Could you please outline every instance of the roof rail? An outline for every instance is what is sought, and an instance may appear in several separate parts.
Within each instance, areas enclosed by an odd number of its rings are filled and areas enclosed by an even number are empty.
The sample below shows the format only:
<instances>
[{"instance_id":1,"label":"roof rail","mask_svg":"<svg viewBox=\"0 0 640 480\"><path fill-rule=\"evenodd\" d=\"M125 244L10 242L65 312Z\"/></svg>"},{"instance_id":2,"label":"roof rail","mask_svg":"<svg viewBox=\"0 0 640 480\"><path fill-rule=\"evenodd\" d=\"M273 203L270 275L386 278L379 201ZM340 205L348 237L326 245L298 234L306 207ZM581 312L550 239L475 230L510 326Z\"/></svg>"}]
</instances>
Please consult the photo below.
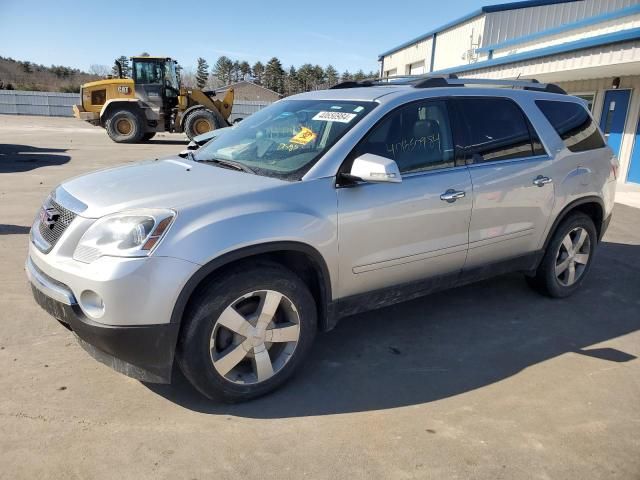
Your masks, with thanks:
<instances>
[{"instance_id":1,"label":"roof rail","mask_svg":"<svg viewBox=\"0 0 640 480\"><path fill-rule=\"evenodd\" d=\"M483 79L467 78L460 78L454 74L446 75L408 75L367 79L360 81L349 81L341 82L329 88L332 89L338 89L392 85L406 85L418 88L463 87L467 85L476 85L499 86L516 88L520 88L524 90L545 91L546 92L566 95L566 91L557 85L550 83L540 83L537 79L515 80Z\"/></svg>"}]
</instances>

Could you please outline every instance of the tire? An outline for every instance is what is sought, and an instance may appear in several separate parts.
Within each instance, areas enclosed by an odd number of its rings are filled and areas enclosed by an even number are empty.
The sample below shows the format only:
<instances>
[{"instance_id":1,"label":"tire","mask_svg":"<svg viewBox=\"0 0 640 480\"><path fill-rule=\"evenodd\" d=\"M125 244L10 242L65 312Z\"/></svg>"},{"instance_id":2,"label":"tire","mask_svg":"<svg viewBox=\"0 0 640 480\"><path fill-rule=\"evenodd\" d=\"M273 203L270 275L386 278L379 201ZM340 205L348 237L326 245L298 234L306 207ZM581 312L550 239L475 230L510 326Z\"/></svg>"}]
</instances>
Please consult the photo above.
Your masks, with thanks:
<instances>
[{"instance_id":1,"label":"tire","mask_svg":"<svg viewBox=\"0 0 640 480\"><path fill-rule=\"evenodd\" d=\"M141 115L127 109L123 109L113 112L106 121L105 127L110 138L117 143L136 143L142 140L144 133L144 124Z\"/></svg>"},{"instance_id":2,"label":"tire","mask_svg":"<svg viewBox=\"0 0 640 480\"><path fill-rule=\"evenodd\" d=\"M302 280L289 270L275 263L249 264L245 263L217 276L198 289L185 314L176 354L179 367L195 388L210 399L231 402L245 401L268 393L283 384L295 371L310 351L317 328L316 306L310 291ZM272 317L259 315L264 304L277 306ZM281 328L279 341L274 338L277 328ZM261 335L260 325L267 328ZM290 341L297 335L297 343ZM269 364L274 372L269 372Z\"/></svg>"},{"instance_id":3,"label":"tire","mask_svg":"<svg viewBox=\"0 0 640 480\"><path fill-rule=\"evenodd\" d=\"M564 298L573 294L581 285L589 272L595 253L598 241L596 228L591 218L583 213L573 213L560 223L549 242L542 260L534 277L527 277L527 283L534 289L544 295L554 298Z\"/></svg>"},{"instance_id":4,"label":"tire","mask_svg":"<svg viewBox=\"0 0 640 480\"><path fill-rule=\"evenodd\" d=\"M184 131L190 141L197 136L215 129L220 128L224 125L224 120L218 112L199 107L188 114L184 122Z\"/></svg>"},{"instance_id":5,"label":"tire","mask_svg":"<svg viewBox=\"0 0 640 480\"><path fill-rule=\"evenodd\" d=\"M156 134L156 132L147 132L143 134L141 141L148 141L152 139Z\"/></svg>"}]
</instances>

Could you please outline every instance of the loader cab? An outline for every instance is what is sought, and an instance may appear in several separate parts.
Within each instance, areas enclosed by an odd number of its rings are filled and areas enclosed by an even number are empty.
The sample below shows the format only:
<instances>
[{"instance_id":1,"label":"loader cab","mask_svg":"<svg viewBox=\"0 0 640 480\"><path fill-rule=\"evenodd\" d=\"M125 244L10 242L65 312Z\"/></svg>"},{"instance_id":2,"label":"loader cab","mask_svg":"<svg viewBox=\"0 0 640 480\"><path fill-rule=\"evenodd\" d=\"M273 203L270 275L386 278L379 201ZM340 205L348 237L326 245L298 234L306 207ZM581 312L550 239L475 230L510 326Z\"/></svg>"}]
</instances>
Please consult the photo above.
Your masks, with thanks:
<instances>
[{"instance_id":1,"label":"loader cab","mask_svg":"<svg viewBox=\"0 0 640 480\"><path fill-rule=\"evenodd\" d=\"M176 62L170 58L164 57L148 57L132 57L132 73L137 97L142 100L155 106L160 110L167 112L177 105L180 86L176 68Z\"/></svg>"}]
</instances>

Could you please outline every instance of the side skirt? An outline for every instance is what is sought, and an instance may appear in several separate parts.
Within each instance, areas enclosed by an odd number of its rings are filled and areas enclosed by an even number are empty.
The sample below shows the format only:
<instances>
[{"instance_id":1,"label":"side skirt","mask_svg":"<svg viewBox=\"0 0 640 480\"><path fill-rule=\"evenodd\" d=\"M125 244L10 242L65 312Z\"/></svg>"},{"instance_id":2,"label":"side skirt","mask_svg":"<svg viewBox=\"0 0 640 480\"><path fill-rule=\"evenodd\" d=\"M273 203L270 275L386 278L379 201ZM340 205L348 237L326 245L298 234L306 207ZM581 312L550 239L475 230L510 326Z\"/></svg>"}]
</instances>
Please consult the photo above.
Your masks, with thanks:
<instances>
[{"instance_id":1,"label":"side skirt","mask_svg":"<svg viewBox=\"0 0 640 480\"><path fill-rule=\"evenodd\" d=\"M468 270L464 270L377 290L351 296L336 300L327 309L330 314L328 325L331 330L341 318L352 315L415 299L436 292L480 281L500 275L515 272L533 273L543 257L544 251L538 251L525 255L516 257Z\"/></svg>"}]
</instances>

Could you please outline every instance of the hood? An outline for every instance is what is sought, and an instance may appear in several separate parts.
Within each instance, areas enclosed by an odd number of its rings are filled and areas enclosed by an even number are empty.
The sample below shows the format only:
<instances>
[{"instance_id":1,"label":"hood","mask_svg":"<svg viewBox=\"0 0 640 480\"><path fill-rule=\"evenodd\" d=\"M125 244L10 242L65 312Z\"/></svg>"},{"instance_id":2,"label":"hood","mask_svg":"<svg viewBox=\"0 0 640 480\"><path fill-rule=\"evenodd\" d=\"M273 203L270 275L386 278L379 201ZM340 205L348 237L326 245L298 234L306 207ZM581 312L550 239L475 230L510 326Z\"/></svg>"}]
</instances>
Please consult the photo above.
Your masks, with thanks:
<instances>
[{"instance_id":1,"label":"hood","mask_svg":"<svg viewBox=\"0 0 640 480\"><path fill-rule=\"evenodd\" d=\"M96 218L120 211L138 208L173 208L177 210L185 207L276 187L288 183L282 180L223 168L210 164L200 163L178 157L172 157L164 159L144 162L99 171L67 180L59 186L65 191L88 207L80 213L83 217ZM64 197L56 192L56 197Z\"/></svg>"}]
</instances>

